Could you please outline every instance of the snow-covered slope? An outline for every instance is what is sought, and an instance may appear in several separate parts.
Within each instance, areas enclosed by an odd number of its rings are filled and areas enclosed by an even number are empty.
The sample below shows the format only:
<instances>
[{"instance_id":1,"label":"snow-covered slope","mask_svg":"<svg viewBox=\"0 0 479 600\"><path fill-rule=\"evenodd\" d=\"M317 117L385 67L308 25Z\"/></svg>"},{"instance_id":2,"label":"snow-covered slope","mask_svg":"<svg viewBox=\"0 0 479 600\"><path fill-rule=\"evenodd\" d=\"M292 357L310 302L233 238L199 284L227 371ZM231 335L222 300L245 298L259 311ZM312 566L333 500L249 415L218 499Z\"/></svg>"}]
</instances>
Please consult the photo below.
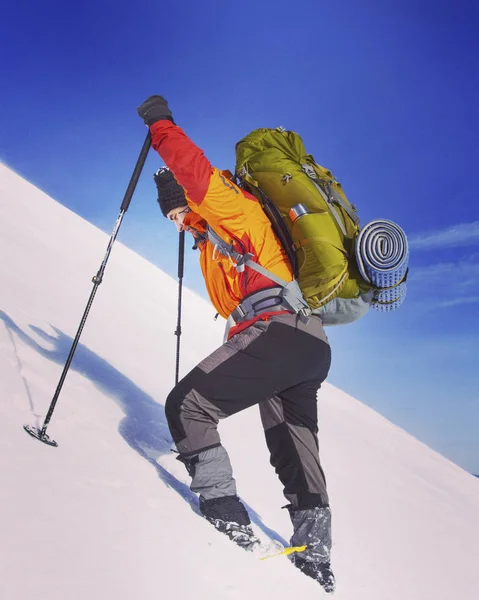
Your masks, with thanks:
<instances>
[{"instance_id":1,"label":"snow-covered slope","mask_svg":"<svg viewBox=\"0 0 479 600\"><path fill-rule=\"evenodd\" d=\"M175 280L120 244L116 243L48 432L60 445L51 449L25 434L22 424L42 424L91 289L91 280L103 258L109 237L62 206L0 164L0 453L0 598L7 600L65 600L189 598L213 599L321 597L321 587L295 570L284 556L263 561L236 548L198 515L196 501L168 454L170 438L165 422L163 404L174 377L177 290ZM320 392L321 451L329 483L334 522L334 566L338 580L337 599L363 600L476 600L479 596L479 481L340 390L328 385ZM280 487L269 462L256 407L221 423L220 431L232 458L240 494L249 507L258 533L264 538L288 539L291 530ZM183 373L221 342L223 324L213 321L214 309L192 292L185 291L182 346Z\"/></svg>"}]
</instances>

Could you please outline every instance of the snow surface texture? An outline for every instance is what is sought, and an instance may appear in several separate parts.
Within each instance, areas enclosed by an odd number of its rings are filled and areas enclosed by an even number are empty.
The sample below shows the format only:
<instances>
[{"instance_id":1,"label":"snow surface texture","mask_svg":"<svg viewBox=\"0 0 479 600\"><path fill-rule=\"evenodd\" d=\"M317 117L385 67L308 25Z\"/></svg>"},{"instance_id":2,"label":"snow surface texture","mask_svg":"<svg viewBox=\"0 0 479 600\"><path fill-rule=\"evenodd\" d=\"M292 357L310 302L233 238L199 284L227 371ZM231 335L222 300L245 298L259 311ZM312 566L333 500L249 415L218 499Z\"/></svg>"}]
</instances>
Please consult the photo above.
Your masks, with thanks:
<instances>
[{"instance_id":1,"label":"snow surface texture","mask_svg":"<svg viewBox=\"0 0 479 600\"><path fill-rule=\"evenodd\" d=\"M117 241L48 431L60 447L50 448L25 434L23 424L42 424L92 287L91 279L101 264L109 237L0 164L0 418L3 426L0 438L0 596L1 600L174 599L309 598L324 596L318 584L302 575L283 556L263 561L235 547L198 515L196 497L188 490L181 466L168 454L171 441L164 417L164 402L174 378L177 282ZM348 395L327 384L320 393L320 445L333 508L333 564L338 581L337 600L477 600L479 596L479 481ZM282 490L270 464L256 407L220 423L221 434L232 460L240 494L250 509L256 532L264 539L288 540L291 531ZM213 321L214 308L192 292L185 289L182 346L182 374L222 342L223 323Z\"/></svg>"}]
</instances>

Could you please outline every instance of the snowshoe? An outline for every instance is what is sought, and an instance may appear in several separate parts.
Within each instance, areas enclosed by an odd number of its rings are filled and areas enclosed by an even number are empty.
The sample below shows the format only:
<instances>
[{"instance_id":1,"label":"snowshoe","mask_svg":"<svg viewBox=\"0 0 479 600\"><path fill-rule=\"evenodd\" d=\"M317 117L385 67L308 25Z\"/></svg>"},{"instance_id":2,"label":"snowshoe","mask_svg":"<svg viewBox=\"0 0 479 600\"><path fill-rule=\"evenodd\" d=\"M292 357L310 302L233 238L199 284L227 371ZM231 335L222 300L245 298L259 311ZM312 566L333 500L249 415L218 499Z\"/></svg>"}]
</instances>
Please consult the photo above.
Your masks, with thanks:
<instances>
[{"instance_id":1,"label":"snowshoe","mask_svg":"<svg viewBox=\"0 0 479 600\"><path fill-rule=\"evenodd\" d=\"M325 591L325 592L330 593L334 592L335 588L335 578L331 568L330 563L322 562L313 562L306 560L297 557L293 564L306 575L318 581Z\"/></svg>"}]
</instances>

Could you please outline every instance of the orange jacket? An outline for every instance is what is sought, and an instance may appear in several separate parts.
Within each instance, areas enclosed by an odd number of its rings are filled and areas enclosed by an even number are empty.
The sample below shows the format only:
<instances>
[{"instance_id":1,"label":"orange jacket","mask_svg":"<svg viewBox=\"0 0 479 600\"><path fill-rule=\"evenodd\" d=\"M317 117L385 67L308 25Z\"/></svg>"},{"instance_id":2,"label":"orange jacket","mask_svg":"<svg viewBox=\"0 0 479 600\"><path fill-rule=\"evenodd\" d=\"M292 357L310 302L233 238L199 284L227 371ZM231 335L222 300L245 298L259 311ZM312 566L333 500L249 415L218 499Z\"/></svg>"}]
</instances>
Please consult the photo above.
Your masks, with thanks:
<instances>
[{"instance_id":1,"label":"orange jacket","mask_svg":"<svg viewBox=\"0 0 479 600\"><path fill-rule=\"evenodd\" d=\"M269 220L255 197L239 188L209 162L202 152L186 135L180 128L167 119L154 123L150 128L153 148L157 151L184 190L189 205L192 210L186 217L184 223L204 233L207 223L227 244L233 244L236 251L242 254L251 253L255 261L287 282L292 280L292 269L284 249L276 237ZM277 285L266 277L247 267L240 274L228 258L214 251L214 246L207 240L199 245L201 267L210 299L219 314L226 319L246 295L267 288ZM267 318L269 313L264 313L259 317L240 324L230 330L229 337L248 326L259 318Z\"/></svg>"}]
</instances>

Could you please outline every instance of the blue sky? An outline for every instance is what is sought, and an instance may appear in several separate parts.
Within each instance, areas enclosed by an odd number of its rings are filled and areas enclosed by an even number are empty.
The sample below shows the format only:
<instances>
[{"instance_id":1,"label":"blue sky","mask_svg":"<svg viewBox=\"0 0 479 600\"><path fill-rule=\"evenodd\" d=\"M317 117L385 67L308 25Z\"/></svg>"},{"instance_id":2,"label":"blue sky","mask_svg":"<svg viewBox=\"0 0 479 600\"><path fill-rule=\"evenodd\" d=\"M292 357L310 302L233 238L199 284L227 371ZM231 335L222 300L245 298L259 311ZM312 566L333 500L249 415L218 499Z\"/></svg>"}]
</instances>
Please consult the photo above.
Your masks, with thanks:
<instances>
[{"instance_id":1,"label":"blue sky","mask_svg":"<svg viewBox=\"0 0 479 600\"><path fill-rule=\"evenodd\" d=\"M405 228L411 243L411 265L407 302L391 315L373 313L354 325L329 331L334 358L330 381L348 391L468 470L479 472L479 316L479 112L479 9L475 1L401 1L296 2L247 0L240 3L212 1L116 2L101 0L79 3L25 1L19 4L3 3L0 27L2 84L0 88L0 159L63 204L111 234L120 203L146 133L135 107L152 92L165 95L177 121L218 167L234 168L234 144L253 128L283 126L301 133L310 154L336 174L351 201L357 204L363 225L374 218L389 218ZM152 174L161 163L152 152L120 233L120 240L175 276L176 272L176 234L158 211ZM186 283L204 294L193 251L188 253Z\"/></svg>"}]
</instances>

